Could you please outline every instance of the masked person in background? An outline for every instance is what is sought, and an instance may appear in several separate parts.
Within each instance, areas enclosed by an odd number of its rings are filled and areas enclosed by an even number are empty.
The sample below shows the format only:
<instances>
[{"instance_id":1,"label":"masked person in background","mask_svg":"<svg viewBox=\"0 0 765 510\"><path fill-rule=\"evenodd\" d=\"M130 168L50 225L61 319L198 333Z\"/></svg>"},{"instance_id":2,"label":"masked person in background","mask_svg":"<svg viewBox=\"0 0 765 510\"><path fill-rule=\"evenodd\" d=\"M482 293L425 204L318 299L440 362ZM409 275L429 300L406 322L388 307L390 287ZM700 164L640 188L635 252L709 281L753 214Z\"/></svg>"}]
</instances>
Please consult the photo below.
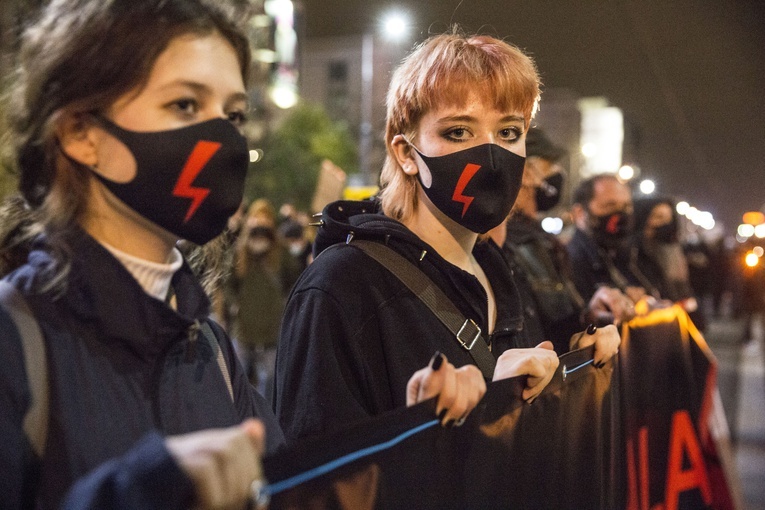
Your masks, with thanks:
<instances>
[{"instance_id":1,"label":"masked person in background","mask_svg":"<svg viewBox=\"0 0 765 510\"><path fill-rule=\"evenodd\" d=\"M478 237L503 221L511 209L521 183L525 152L525 134L537 105L540 82L533 62L516 48L492 37L450 34L431 37L415 49L395 71L388 93L386 137L387 156L381 176L381 212L376 212L376 202L337 202L325 207L314 248L316 258L299 279L290 296L278 348L275 409L289 439L312 435L403 405L407 392L406 373L423 364L438 350L458 368L458 372L479 387L487 380L529 375L523 397L532 400L549 382L559 361L549 341L533 348L509 349L521 331L522 317L515 286L499 251L488 243L477 243ZM466 340L491 359L493 372L479 371L478 363L453 332L394 274L363 250L393 252L396 270L420 270L466 319L463 326L477 325ZM599 342L598 363L615 353L619 335L601 330L587 339ZM461 423L466 413L456 405L442 410L442 422ZM502 275L490 281L486 274L495 273Z\"/></svg>"},{"instance_id":2,"label":"masked person in background","mask_svg":"<svg viewBox=\"0 0 765 510\"><path fill-rule=\"evenodd\" d=\"M527 342L534 345L544 340L551 340L558 355L569 351L571 337L591 323L601 326L630 319L634 316L634 303L616 288L599 287L588 302L584 301L572 281L570 264L565 247L555 236L544 231L538 216L540 212L547 212L558 205L563 190L564 174L560 163L566 151L552 143L540 128L530 127L526 135L526 160L521 188L507 221L491 230L489 234L494 242L501 246L513 270L522 301Z\"/></svg>"},{"instance_id":3,"label":"masked person in background","mask_svg":"<svg viewBox=\"0 0 765 510\"><path fill-rule=\"evenodd\" d=\"M235 328L236 350L250 380L262 394L269 398L271 394L277 340L286 296L283 290L282 273L286 250L278 240L275 225L276 216L274 208L268 200L260 199L253 202L248 209L236 247L235 258L230 281L232 288Z\"/></svg>"},{"instance_id":4,"label":"masked person in background","mask_svg":"<svg viewBox=\"0 0 765 510\"><path fill-rule=\"evenodd\" d=\"M247 110L246 80L251 59L248 42L222 4L194 0L53 0L24 34L11 120L21 197L8 200L24 212L13 225L3 220L2 261L19 266L0 281L0 441L0 503L3 508L242 508L248 501L252 483L260 478L259 455L277 449L284 439L270 408L249 383L222 328L209 319L209 300L175 244L182 238L203 246L220 233L241 202L248 161L247 143L239 130ZM443 383L452 373L447 365L434 375L426 368L411 378L423 390L414 397L455 396Z\"/></svg>"},{"instance_id":5,"label":"masked person in background","mask_svg":"<svg viewBox=\"0 0 765 510\"><path fill-rule=\"evenodd\" d=\"M659 292L640 271L636 263L636 255L631 248L630 242L634 224L632 195L629 188L612 174L600 174L583 181L574 192L572 214L577 229L567 246L572 268L572 277L579 294L588 301L601 286L612 287L620 290L635 303L646 297L659 299Z\"/></svg>"},{"instance_id":6,"label":"masked person in background","mask_svg":"<svg viewBox=\"0 0 765 510\"><path fill-rule=\"evenodd\" d=\"M634 202L635 216L635 230L632 249L636 252L636 264L640 271L664 299L681 304L690 315L697 327L703 330L705 322L690 283L688 263L682 246L679 241L679 225L674 200L667 197L640 198Z\"/></svg>"}]
</instances>

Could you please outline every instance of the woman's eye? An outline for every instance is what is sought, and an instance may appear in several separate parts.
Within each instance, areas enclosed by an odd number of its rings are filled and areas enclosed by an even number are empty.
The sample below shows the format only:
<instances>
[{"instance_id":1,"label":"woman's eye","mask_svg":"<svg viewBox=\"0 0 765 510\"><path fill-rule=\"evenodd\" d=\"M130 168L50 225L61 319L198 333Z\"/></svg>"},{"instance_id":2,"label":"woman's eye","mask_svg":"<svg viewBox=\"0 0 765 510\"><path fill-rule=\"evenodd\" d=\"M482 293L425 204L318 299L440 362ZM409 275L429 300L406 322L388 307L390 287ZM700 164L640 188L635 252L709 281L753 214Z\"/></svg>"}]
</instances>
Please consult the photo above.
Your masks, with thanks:
<instances>
[{"instance_id":1,"label":"woman's eye","mask_svg":"<svg viewBox=\"0 0 765 510\"><path fill-rule=\"evenodd\" d=\"M446 133L445 136L448 140L457 141L464 140L467 136L467 130L464 128L454 128Z\"/></svg>"},{"instance_id":2,"label":"woman's eye","mask_svg":"<svg viewBox=\"0 0 765 510\"><path fill-rule=\"evenodd\" d=\"M522 132L519 128L511 127L509 128L502 129L499 133L500 138L506 141L515 141L521 136Z\"/></svg>"},{"instance_id":3,"label":"woman's eye","mask_svg":"<svg viewBox=\"0 0 765 510\"><path fill-rule=\"evenodd\" d=\"M229 121L238 126L244 124L247 120L247 115L242 111L235 111L227 113L227 116Z\"/></svg>"},{"instance_id":4,"label":"woman's eye","mask_svg":"<svg viewBox=\"0 0 765 510\"><path fill-rule=\"evenodd\" d=\"M198 106L196 101L192 99L182 99L176 101L172 104L173 108L186 115L191 115L195 114L198 110Z\"/></svg>"}]
</instances>

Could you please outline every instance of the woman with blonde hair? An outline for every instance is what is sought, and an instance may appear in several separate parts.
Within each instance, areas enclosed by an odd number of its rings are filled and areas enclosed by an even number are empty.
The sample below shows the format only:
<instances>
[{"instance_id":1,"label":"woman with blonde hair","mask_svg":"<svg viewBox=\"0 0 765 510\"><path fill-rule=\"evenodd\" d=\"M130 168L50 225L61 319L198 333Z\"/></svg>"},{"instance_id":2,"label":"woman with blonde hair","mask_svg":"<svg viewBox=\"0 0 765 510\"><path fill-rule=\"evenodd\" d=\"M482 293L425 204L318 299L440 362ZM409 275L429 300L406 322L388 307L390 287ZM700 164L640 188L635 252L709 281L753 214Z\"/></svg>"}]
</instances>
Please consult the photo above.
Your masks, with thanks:
<instances>
[{"instance_id":1,"label":"woman with blonde hair","mask_svg":"<svg viewBox=\"0 0 765 510\"><path fill-rule=\"evenodd\" d=\"M437 351L467 375L488 380L528 374L524 398L533 400L550 380L559 362L549 342L528 349L513 349L517 335L523 335L520 305L512 278L499 252L487 243L477 242L479 236L498 224L508 215L519 189L524 165L524 139L539 99L539 78L533 61L514 46L489 36L466 36L454 33L432 37L417 47L394 72L388 94L386 135L387 157L381 175L380 213L373 202L337 202L325 208L314 248L316 259L297 283L288 301L277 357L276 412L288 440L337 428L343 423L378 414L406 403L407 374ZM445 294L465 320L461 331L450 330L399 278L371 257L366 247L388 247L400 257L397 267L414 266ZM459 424L466 416L458 406L440 408L444 424ZM598 362L615 352L612 341L599 351ZM610 336L602 332L590 336L593 340Z\"/></svg>"}]
</instances>

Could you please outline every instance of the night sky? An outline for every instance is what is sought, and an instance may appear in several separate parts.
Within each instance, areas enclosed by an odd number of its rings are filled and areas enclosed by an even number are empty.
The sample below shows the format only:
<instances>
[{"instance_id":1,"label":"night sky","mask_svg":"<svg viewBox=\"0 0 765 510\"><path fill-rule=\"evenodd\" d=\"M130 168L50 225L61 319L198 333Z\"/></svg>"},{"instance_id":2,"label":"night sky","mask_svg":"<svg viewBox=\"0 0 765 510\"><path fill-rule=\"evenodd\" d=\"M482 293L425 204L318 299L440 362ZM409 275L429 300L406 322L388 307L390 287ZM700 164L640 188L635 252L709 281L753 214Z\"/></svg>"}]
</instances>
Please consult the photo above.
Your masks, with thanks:
<instances>
[{"instance_id":1,"label":"night sky","mask_svg":"<svg viewBox=\"0 0 765 510\"><path fill-rule=\"evenodd\" d=\"M711 211L731 231L741 220L742 212L765 207L765 6L763 1L671 0L621 0L611 1L539 0L425 0L395 3L383 0L302 0L306 37L357 34L374 29L378 20L392 7L405 8L412 21L412 42L446 30L450 23L459 23L465 31L496 35L519 46L535 59L546 88L568 88L583 96L606 96L612 105L620 107L637 128L639 162L644 176L655 179L659 191L686 199L700 209Z\"/></svg>"}]
</instances>

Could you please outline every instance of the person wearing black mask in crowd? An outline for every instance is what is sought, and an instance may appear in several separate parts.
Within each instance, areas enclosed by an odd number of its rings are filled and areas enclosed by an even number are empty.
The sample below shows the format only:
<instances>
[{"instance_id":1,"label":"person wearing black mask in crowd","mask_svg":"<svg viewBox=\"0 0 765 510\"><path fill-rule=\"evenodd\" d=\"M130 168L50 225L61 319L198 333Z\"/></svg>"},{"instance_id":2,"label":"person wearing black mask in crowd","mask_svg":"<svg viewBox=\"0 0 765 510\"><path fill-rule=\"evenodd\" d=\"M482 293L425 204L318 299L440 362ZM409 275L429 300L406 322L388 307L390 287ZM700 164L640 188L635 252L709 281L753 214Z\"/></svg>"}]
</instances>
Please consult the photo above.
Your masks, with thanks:
<instances>
[{"instance_id":1,"label":"person wearing black mask in crowd","mask_svg":"<svg viewBox=\"0 0 765 510\"><path fill-rule=\"evenodd\" d=\"M633 202L630 188L611 174L600 174L581 182L575 191L573 199L572 214L576 230L567 247L572 267L572 277L579 294L588 301L601 286L613 287L621 290L635 303L646 297L659 298L659 292L640 271L636 263L636 254L630 247L630 237L633 231Z\"/></svg>"},{"instance_id":2,"label":"person wearing black mask in crowd","mask_svg":"<svg viewBox=\"0 0 765 510\"><path fill-rule=\"evenodd\" d=\"M636 253L636 264L641 273L659 292L662 298L680 304L690 315L697 327L703 329L705 321L699 309L689 278L689 267L683 248L679 241L679 224L674 201L668 197L646 197L634 201L634 213L635 223L633 249Z\"/></svg>"},{"instance_id":3,"label":"person wearing black mask in crowd","mask_svg":"<svg viewBox=\"0 0 765 510\"><path fill-rule=\"evenodd\" d=\"M489 232L490 238L502 248L511 267L520 292L524 313L524 326L528 343L534 344L546 339L552 341L559 355L568 351L570 338L590 323L600 326L629 319L634 316L634 303L616 288L600 287L586 303L579 293L570 277L570 265L565 247L555 236L544 231L538 217L540 212L546 212L557 206L561 197L564 180L563 168L560 163L566 154L565 150L551 142L541 129L532 126L527 132L526 147L526 159L521 189L507 221Z\"/></svg>"}]
</instances>

